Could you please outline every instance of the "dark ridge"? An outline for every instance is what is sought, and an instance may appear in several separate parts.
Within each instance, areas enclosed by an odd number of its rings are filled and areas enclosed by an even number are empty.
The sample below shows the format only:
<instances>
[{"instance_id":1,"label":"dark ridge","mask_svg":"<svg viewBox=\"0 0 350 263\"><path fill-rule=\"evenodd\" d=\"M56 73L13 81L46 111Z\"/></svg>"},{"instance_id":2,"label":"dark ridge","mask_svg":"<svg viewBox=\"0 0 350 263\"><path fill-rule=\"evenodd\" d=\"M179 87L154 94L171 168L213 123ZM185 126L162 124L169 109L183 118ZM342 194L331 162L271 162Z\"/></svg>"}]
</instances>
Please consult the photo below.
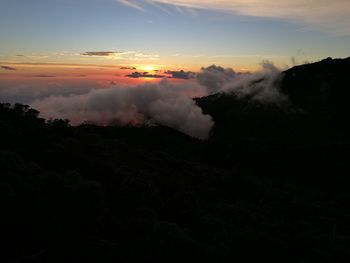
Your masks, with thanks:
<instances>
[{"instance_id":1,"label":"dark ridge","mask_svg":"<svg viewBox=\"0 0 350 263\"><path fill-rule=\"evenodd\" d=\"M204 113L212 115L215 122L215 126L213 132L213 137L233 137L238 133L240 141L242 137L258 136L268 136L269 133L274 138L282 136L289 140L297 134L296 140L300 140L304 136L313 137L313 134L322 134L322 131L327 132L340 132L339 128L345 130L349 130L349 126L346 119L350 112L350 105L348 101L350 97L350 58L344 59L334 59L328 58L319 62L294 67L282 73L283 77L279 86L281 92L287 96L289 102L284 105L263 104L249 99L239 99L231 94L215 94L207 97L196 99L197 104L202 108Z\"/></svg>"},{"instance_id":2,"label":"dark ridge","mask_svg":"<svg viewBox=\"0 0 350 263\"><path fill-rule=\"evenodd\" d=\"M348 115L350 107L349 101L350 91L350 58L342 59L336 59L328 58L319 62L294 67L284 72L284 78L281 84L281 89L289 98L292 103L306 111L315 114L331 114Z\"/></svg>"}]
</instances>

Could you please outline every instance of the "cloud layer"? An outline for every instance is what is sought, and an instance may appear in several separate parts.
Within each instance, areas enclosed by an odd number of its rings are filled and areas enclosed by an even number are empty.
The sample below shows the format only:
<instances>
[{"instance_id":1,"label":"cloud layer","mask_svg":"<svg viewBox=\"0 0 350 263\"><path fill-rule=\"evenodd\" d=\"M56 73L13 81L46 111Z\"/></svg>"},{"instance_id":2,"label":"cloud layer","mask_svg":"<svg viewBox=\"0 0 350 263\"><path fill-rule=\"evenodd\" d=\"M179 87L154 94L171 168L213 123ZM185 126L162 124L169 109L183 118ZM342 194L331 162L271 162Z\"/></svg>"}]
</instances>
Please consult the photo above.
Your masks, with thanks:
<instances>
[{"instance_id":1,"label":"cloud layer","mask_svg":"<svg viewBox=\"0 0 350 263\"><path fill-rule=\"evenodd\" d=\"M69 119L72 125L78 125L84 123L90 123L103 126L110 125L130 125L159 124L171 127L194 137L202 139L207 138L214 123L211 117L203 114L202 110L195 104L193 98L222 92L233 95L238 99L242 98L263 103L272 103L278 105L286 102L287 98L280 93L278 87L282 74L273 64L264 61L260 72L252 74L246 73L238 73L231 69L214 65L200 69L199 73L180 71L172 72L172 74L180 74L179 77L186 77L190 75L191 79L180 82L173 82L165 78L156 83L149 83L133 86L117 85L113 82L106 88L96 87L85 82L80 82L75 85L67 83L63 84L43 81L40 87L36 81L30 86L11 86L0 84L0 102L18 102L28 104L41 112L41 117L48 119L53 118Z\"/></svg>"},{"instance_id":2,"label":"cloud layer","mask_svg":"<svg viewBox=\"0 0 350 263\"><path fill-rule=\"evenodd\" d=\"M60 118L69 119L73 125L78 125L82 123L91 123L105 126L114 124L123 125L138 125L146 123L152 123L165 125L174 128L191 136L203 139L207 138L213 125L211 117L202 113L202 111L191 98L197 93L200 94L200 88L197 84L175 85L164 79L157 84L146 84L134 87L121 87L115 86L108 89L94 89L85 94L76 95L67 97L61 96L51 96L41 100L34 101L31 105L40 111L43 118Z\"/></svg>"}]
</instances>

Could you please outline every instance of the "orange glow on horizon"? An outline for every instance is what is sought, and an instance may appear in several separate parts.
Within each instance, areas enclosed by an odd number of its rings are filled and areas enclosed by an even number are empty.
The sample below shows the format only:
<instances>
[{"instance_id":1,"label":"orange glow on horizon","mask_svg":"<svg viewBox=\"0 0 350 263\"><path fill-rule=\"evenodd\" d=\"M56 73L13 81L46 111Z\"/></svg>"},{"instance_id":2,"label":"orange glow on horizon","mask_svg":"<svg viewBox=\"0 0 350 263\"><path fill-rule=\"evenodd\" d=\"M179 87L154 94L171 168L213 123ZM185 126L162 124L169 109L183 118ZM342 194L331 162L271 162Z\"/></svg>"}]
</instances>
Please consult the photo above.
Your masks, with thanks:
<instances>
[{"instance_id":1,"label":"orange glow on horizon","mask_svg":"<svg viewBox=\"0 0 350 263\"><path fill-rule=\"evenodd\" d=\"M143 71L155 71L160 69L156 66L152 65L146 65L144 66L140 66L140 69Z\"/></svg>"}]
</instances>

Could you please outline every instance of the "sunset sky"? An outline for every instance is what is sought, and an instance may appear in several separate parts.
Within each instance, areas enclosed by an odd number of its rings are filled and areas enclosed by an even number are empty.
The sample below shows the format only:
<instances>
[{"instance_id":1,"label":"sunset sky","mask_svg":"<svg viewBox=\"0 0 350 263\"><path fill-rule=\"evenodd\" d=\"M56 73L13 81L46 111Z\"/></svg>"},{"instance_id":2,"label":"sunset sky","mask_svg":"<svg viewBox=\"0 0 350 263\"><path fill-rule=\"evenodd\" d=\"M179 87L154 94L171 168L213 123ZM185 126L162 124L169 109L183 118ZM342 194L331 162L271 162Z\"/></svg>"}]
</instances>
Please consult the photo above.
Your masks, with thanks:
<instances>
[{"instance_id":1,"label":"sunset sky","mask_svg":"<svg viewBox=\"0 0 350 263\"><path fill-rule=\"evenodd\" d=\"M281 71L295 65L313 62L329 57L342 58L350 56L350 5L348 0L217 0L0 0L0 102L24 103L40 111L40 116L46 119L61 118L70 120L71 124L92 123L100 125L111 125L115 123L131 125L153 122L172 127L195 137L206 138L213 124L211 117L204 114L194 101L193 97L202 97L220 92L233 93L241 97L253 92L262 102L281 103L287 100L274 85L279 78ZM257 92L251 83L264 79Z\"/></svg>"},{"instance_id":2,"label":"sunset sky","mask_svg":"<svg viewBox=\"0 0 350 263\"><path fill-rule=\"evenodd\" d=\"M244 71L256 69L261 61L268 59L282 68L307 61L315 61L325 57L346 57L350 55L350 5L347 0L286 0L282 1L262 0L222 0L218 1L198 0L143 0L136 1L114 0L3 0L0 3L0 64L29 63L41 64L52 63L75 65L79 64L121 66L134 66L140 69L174 69L197 70L201 67L216 64Z\"/></svg>"}]
</instances>

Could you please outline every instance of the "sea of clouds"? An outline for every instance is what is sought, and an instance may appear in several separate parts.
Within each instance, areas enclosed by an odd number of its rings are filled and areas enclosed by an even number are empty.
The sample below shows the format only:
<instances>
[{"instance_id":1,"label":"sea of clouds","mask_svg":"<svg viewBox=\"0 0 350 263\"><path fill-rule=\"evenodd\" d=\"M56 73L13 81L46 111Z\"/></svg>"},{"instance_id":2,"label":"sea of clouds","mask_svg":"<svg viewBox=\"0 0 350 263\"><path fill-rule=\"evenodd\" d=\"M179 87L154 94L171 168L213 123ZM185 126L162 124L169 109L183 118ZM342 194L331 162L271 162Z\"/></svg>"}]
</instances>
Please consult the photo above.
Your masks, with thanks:
<instances>
[{"instance_id":1,"label":"sea of clouds","mask_svg":"<svg viewBox=\"0 0 350 263\"><path fill-rule=\"evenodd\" d=\"M193 98L205 96L217 93L226 93L241 98L249 97L249 99L258 101L262 103L272 103L277 104L284 103L287 99L279 90L278 86L283 74L271 63L265 61L261 63L261 70L255 73L237 73L232 69L213 65L202 69L190 80L179 83L174 83L167 79L163 79L156 83L147 83L135 86L113 85L102 89L87 85L62 86L58 83L49 83L45 85L33 86L24 85L14 86L0 84L0 101L5 102L18 102L27 104L40 111L40 116L46 119L53 119L57 118L68 119L72 125L78 125L84 123L106 126L111 125L132 125L157 124L168 126L194 137L201 139L207 139L214 124L211 116L203 114L202 109L197 106Z\"/></svg>"}]
</instances>

